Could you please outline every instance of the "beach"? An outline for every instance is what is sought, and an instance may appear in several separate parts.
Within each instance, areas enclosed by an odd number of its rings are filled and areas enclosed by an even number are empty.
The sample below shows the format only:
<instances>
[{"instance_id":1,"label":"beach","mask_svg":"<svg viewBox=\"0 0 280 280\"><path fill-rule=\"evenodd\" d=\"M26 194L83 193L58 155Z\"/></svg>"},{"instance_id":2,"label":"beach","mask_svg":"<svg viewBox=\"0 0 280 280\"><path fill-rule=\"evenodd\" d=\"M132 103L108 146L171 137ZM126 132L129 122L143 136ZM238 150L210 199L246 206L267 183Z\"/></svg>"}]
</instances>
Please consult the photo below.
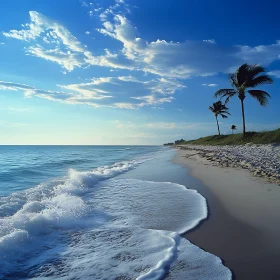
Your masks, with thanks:
<instances>
[{"instance_id":1,"label":"beach","mask_svg":"<svg viewBox=\"0 0 280 280\"><path fill-rule=\"evenodd\" d=\"M278 241L280 232L279 216L280 210L280 187L278 184L269 182L267 178L263 178L255 177L247 171L241 170L243 168L214 166L212 161L201 156L197 150L192 150L189 146L188 149L178 149L173 162L185 166L188 170L189 174L203 183L191 186L196 189L207 199L208 209L208 219L199 226L184 235L189 240L194 244L210 253L214 254L221 258L226 266L232 270L234 279L280 279L280 271L278 263L280 256L280 245Z\"/></svg>"}]
</instances>

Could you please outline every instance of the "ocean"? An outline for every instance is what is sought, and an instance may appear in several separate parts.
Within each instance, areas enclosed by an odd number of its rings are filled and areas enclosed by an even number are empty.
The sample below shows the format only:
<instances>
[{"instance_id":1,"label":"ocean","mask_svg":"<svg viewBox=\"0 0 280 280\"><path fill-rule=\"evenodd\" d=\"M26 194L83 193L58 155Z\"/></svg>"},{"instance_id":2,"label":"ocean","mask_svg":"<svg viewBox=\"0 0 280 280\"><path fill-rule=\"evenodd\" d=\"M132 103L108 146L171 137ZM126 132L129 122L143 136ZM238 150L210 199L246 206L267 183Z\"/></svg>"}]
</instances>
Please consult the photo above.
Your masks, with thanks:
<instances>
[{"instance_id":1,"label":"ocean","mask_svg":"<svg viewBox=\"0 0 280 280\"><path fill-rule=\"evenodd\" d=\"M207 201L196 191L191 189L191 185L186 186L178 183L179 173L186 171L171 162L175 151L166 147L156 146L0 146L0 279L68 279L118 280L143 279L231 279L231 271L224 266L219 258L198 248L179 235L192 229L208 216Z\"/></svg>"}]
</instances>

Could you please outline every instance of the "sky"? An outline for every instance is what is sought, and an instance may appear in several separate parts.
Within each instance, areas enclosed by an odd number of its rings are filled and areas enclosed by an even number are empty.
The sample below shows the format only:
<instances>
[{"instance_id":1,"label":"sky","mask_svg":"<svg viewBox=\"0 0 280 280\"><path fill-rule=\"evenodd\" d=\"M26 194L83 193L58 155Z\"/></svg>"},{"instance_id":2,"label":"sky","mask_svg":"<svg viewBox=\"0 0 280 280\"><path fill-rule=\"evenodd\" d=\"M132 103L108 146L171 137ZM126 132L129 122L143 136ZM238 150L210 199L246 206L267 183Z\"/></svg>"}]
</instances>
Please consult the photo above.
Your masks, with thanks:
<instances>
[{"instance_id":1,"label":"sky","mask_svg":"<svg viewBox=\"0 0 280 280\"><path fill-rule=\"evenodd\" d=\"M280 27L279 14L280 4L279 0L255 1L253 6L251 0L195 0L58 0L41 1L33 0L14 0L0 2L0 144L129 145L147 145L161 144L179 139L192 139L217 133L215 117L208 107L217 100L212 96L218 89L230 87L227 76L244 63L263 65L274 80L274 84L260 87L271 95L268 106L262 107L251 97L245 98L245 109L247 129L257 131L280 128L280 116L279 112L280 96L278 91L280 84ZM230 125L237 125L237 132L242 132L240 102L237 97L228 104L231 114L230 118L220 120L222 134L231 133Z\"/></svg>"}]
</instances>

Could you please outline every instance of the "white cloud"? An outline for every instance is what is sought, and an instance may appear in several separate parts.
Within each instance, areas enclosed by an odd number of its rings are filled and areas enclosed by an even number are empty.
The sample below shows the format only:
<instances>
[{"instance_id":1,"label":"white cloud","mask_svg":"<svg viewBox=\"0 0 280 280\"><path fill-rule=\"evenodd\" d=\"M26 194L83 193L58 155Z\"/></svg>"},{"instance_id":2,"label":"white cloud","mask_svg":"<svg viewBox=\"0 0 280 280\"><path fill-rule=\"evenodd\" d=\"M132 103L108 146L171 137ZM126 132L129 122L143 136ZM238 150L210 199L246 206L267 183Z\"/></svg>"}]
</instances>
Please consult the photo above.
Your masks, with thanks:
<instances>
[{"instance_id":1,"label":"white cloud","mask_svg":"<svg viewBox=\"0 0 280 280\"><path fill-rule=\"evenodd\" d=\"M0 90L13 91L23 92L24 96L29 98L34 96L45 99L71 104L83 104L95 107L100 107L101 105L95 102L95 100L99 98L95 96L92 98L86 99L78 95L74 92L69 91L67 92L57 91L53 91L41 89L36 88L28 85L16 83L1 81L0 82Z\"/></svg>"},{"instance_id":2,"label":"white cloud","mask_svg":"<svg viewBox=\"0 0 280 280\"><path fill-rule=\"evenodd\" d=\"M153 95L145 95L147 96L136 97L132 97L130 98L135 99L140 101L142 102L137 105L140 107L141 107L149 105L161 104L163 103L170 102L175 98L171 96L169 97L160 97Z\"/></svg>"},{"instance_id":3,"label":"white cloud","mask_svg":"<svg viewBox=\"0 0 280 280\"><path fill-rule=\"evenodd\" d=\"M119 1L105 9L103 9L100 15L103 27L97 30L102 34L108 36L122 43L122 49L113 52L105 48L105 54L94 55L64 26L35 11L30 11L30 23L24 24L22 30L12 30L3 34L8 37L30 42L36 41L35 44L30 46L25 49L27 53L59 64L65 69L69 71L84 66L88 64L93 66L108 67L112 69L123 69L140 71L153 74L158 75L164 78L180 78L184 79L193 76L204 76L211 75L221 72L226 72L233 71L236 67L244 62L267 65L280 58L280 42L271 45L249 46L223 46L216 43L213 39L209 40L176 42L169 42L159 39L149 42L139 36L136 28L124 15L127 5L124 1ZM87 2L85 2L88 7L91 5ZM85 32L89 35L89 30Z\"/></svg>"},{"instance_id":4,"label":"white cloud","mask_svg":"<svg viewBox=\"0 0 280 280\"><path fill-rule=\"evenodd\" d=\"M202 86L215 87L219 85L214 83L207 84L203 83L205 84L202 84Z\"/></svg>"},{"instance_id":5,"label":"white cloud","mask_svg":"<svg viewBox=\"0 0 280 280\"><path fill-rule=\"evenodd\" d=\"M103 77L97 78L93 78L90 82L84 83L65 85L59 85L61 88L73 91L87 99L98 97L97 99L103 99L110 96L113 100L104 100L106 105L121 108L136 109L145 106L155 105L170 102L175 98L171 96L175 93L175 91L184 88L183 84L172 79L171 80L165 79L150 79L140 80L133 76L129 75L130 76Z\"/></svg>"},{"instance_id":6,"label":"white cloud","mask_svg":"<svg viewBox=\"0 0 280 280\"><path fill-rule=\"evenodd\" d=\"M173 79L160 78L159 80L158 78L158 83L156 83L152 88L151 86L151 91L156 93L165 94L173 94L176 92L174 91L180 90L187 87L185 85L177 80Z\"/></svg>"},{"instance_id":7,"label":"white cloud","mask_svg":"<svg viewBox=\"0 0 280 280\"><path fill-rule=\"evenodd\" d=\"M165 103L170 102L174 99L173 94L176 90L181 88L182 84L166 80L164 82L160 79L140 80L132 76L117 76L115 77L104 77L94 78L87 82L74 84L56 85L63 90L61 91L53 91L38 89L28 85L10 82L0 81L0 90L20 91L27 97L37 96L38 97L61 102L75 104L83 104L98 107L102 106L119 108L124 109L137 109L146 106L153 106ZM169 84L164 92L164 83ZM163 83L162 89L160 85Z\"/></svg>"},{"instance_id":8,"label":"white cloud","mask_svg":"<svg viewBox=\"0 0 280 280\"><path fill-rule=\"evenodd\" d=\"M87 104L93 106L106 106L120 108L137 109L147 105L160 109L157 105L170 102L174 99L174 93L187 87L181 80L194 76L203 76L212 75L216 73L232 71L243 62L256 63L267 65L280 58L280 42L270 45L252 46L224 46L220 45L212 39L210 40L175 42L158 39L150 42L140 37L136 28L127 18L124 14L124 10L129 8L124 1L120 0L107 8L100 8L95 1L93 8L91 2L85 1L82 5L91 10L93 14L99 13L102 27L98 29L100 33L121 43L121 48L112 50L104 47L104 52L96 54L79 41L65 26L35 11L30 11L30 23L24 24L22 29L3 32L4 36L24 41L29 45L25 49L26 54L41 58L61 66L64 73L72 71L77 68L95 66L109 68L111 73L120 69L129 70L124 74L114 77L102 77L93 79L86 83L59 85L59 87L67 92L56 92L37 89L24 85L16 84L10 85L4 82L0 83L0 88L23 91L26 96L35 95L45 98L70 103ZM279 70L269 72L272 76L280 76ZM132 71L141 71L146 75L136 76ZM215 88L219 84L210 83L202 85ZM89 31L84 32L89 35Z\"/></svg>"},{"instance_id":9,"label":"white cloud","mask_svg":"<svg viewBox=\"0 0 280 280\"><path fill-rule=\"evenodd\" d=\"M83 52L84 50L81 44L65 27L54 21L35 11L30 11L29 14L31 23L23 25L26 29L18 30L12 30L9 32L3 32L4 36L26 41L34 40L44 34L54 39L59 39L66 46L71 50L77 52ZM51 31L48 34L47 31Z\"/></svg>"},{"instance_id":10,"label":"white cloud","mask_svg":"<svg viewBox=\"0 0 280 280\"><path fill-rule=\"evenodd\" d=\"M268 71L268 75L275 76L276 78L280 78L280 70L274 70L269 72Z\"/></svg>"},{"instance_id":11,"label":"white cloud","mask_svg":"<svg viewBox=\"0 0 280 280\"><path fill-rule=\"evenodd\" d=\"M76 93L75 100L79 100L80 104L84 101L86 103L90 100L100 100L106 98L110 98L113 96L109 95L105 95L108 93L104 90L92 87L93 85L97 85L102 83L101 81L97 81L97 82L94 81L90 83L73 84L67 85L59 85L61 88L72 91Z\"/></svg>"},{"instance_id":12,"label":"white cloud","mask_svg":"<svg viewBox=\"0 0 280 280\"><path fill-rule=\"evenodd\" d=\"M25 48L27 54L42 58L57 63L67 70L72 71L76 67L80 67L85 64L84 57L84 53L86 50L82 44L64 26L54 21L35 11L30 11L30 23L23 24L24 29L18 30L12 30L8 32L3 32L4 36L28 42L36 42L35 44Z\"/></svg>"},{"instance_id":13,"label":"white cloud","mask_svg":"<svg viewBox=\"0 0 280 280\"><path fill-rule=\"evenodd\" d=\"M64 92L53 91L38 89L34 87L27 85L18 83L14 83L10 82L0 81L0 90L4 90L19 91L23 92L24 96L27 97L36 96L47 99L51 100L64 101L70 101L73 96L73 94Z\"/></svg>"},{"instance_id":14,"label":"white cloud","mask_svg":"<svg viewBox=\"0 0 280 280\"><path fill-rule=\"evenodd\" d=\"M209 39L211 40L203 40L203 42L211 43L215 44L217 42L213 39Z\"/></svg>"},{"instance_id":15,"label":"white cloud","mask_svg":"<svg viewBox=\"0 0 280 280\"><path fill-rule=\"evenodd\" d=\"M55 62L60 65L64 68L69 71L71 71L76 67L81 67L84 63L78 53L72 53L68 51L64 52L58 48L46 50L39 45L35 45L37 46L32 46L26 49L27 54L48 60L54 62Z\"/></svg>"},{"instance_id":16,"label":"white cloud","mask_svg":"<svg viewBox=\"0 0 280 280\"><path fill-rule=\"evenodd\" d=\"M131 24L125 16L119 14L114 16L113 20L106 19L103 24L103 28L98 29L99 32L123 43L122 53L124 57L122 60L123 63L121 68L131 69L140 70L165 77L182 78L187 78L191 76L206 76L215 74L219 72L232 72L236 67L245 62L267 65L280 58L280 41L276 42L276 44L251 47L247 46L223 46L218 44L213 40L192 41L178 42L169 42L159 39L155 41L149 42L139 37L137 33L137 29ZM111 61L111 66L114 67L114 61ZM118 68L117 64L114 68Z\"/></svg>"},{"instance_id":17,"label":"white cloud","mask_svg":"<svg viewBox=\"0 0 280 280\"><path fill-rule=\"evenodd\" d=\"M121 109L137 109L139 106L136 104L131 103L127 102L115 102L117 103L113 103L110 107L113 107Z\"/></svg>"}]
</instances>

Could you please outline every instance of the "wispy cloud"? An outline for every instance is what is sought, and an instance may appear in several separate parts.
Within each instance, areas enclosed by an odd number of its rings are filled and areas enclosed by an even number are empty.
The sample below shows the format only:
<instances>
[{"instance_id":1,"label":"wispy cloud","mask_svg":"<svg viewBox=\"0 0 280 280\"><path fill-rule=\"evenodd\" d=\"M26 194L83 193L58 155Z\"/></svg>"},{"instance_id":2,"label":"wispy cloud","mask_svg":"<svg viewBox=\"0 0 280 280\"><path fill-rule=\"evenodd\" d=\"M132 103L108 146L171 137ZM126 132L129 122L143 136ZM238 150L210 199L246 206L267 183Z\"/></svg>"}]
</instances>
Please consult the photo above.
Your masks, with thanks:
<instances>
[{"instance_id":1,"label":"wispy cloud","mask_svg":"<svg viewBox=\"0 0 280 280\"><path fill-rule=\"evenodd\" d=\"M90 81L85 83L62 85L56 85L63 91L54 91L39 89L29 85L4 81L0 81L0 90L19 91L23 93L25 97L30 97L35 96L46 99L72 104L83 104L98 107L104 106L109 107L113 107L123 109L137 109L145 106L161 104L167 102L171 102L174 98L172 95L177 88L181 89L181 85L171 82L174 88L168 87L165 91L161 90L159 94L158 89L160 88L161 80L159 79L153 79L148 81L140 80L132 76L120 76L118 77L106 77L94 78Z\"/></svg>"},{"instance_id":2,"label":"wispy cloud","mask_svg":"<svg viewBox=\"0 0 280 280\"><path fill-rule=\"evenodd\" d=\"M172 95L177 91L185 87L181 82L167 79L158 79L142 80L130 75L128 76L104 77L92 79L90 82L84 83L65 85L60 85L61 88L68 90L74 91L78 94L85 97L87 99L96 96L103 98L109 97L113 100L104 100L105 105L121 108L134 109L146 106L160 104L167 102L171 102L174 98Z\"/></svg>"},{"instance_id":3,"label":"wispy cloud","mask_svg":"<svg viewBox=\"0 0 280 280\"><path fill-rule=\"evenodd\" d=\"M137 105L141 107L143 106L150 105L160 104L168 102L170 102L175 98L171 96L169 97L158 97L154 95L145 95L147 96L136 97L132 97L130 98L135 99L140 101L142 102Z\"/></svg>"},{"instance_id":4,"label":"wispy cloud","mask_svg":"<svg viewBox=\"0 0 280 280\"><path fill-rule=\"evenodd\" d=\"M30 11L30 23L23 24L23 28L19 30L14 29L7 32L2 32L4 36L32 43L25 50L27 54L42 58L59 64L68 71L87 65L106 67L113 69L124 69L144 72L160 76L164 78L187 78L193 76L206 76L215 74L219 72L228 72L245 61L249 63L259 63L264 65L268 65L279 58L280 48L280 43L278 40L275 44L256 46L224 46L220 45L213 40L190 41L180 42L167 41L163 39L159 39L150 42L140 37L136 27L127 19L126 14L130 12L129 7L124 1L115 2L115 4L106 8L97 6L97 3L83 1L83 6L92 9L95 7L95 13L98 14L101 21L102 27L97 29L99 33L109 37L122 43L122 48L113 51L105 48L104 54L95 55L90 51L63 25L35 11ZM88 30L85 34L89 34Z\"/></svg>"},{"instance_id":5,"label":"wispy cloud","mask_svg":"<svg viewBox=\"0 0 280 280\"><path fill-rule=\"evenodd\" d=\"M54 91L39 89L36 88L28 85L18 83L14 83L10 82L0 81L0 90L19 91L23 93L25 97L30 97L35 96L51 100L58 101L70 101L73 97L73 93L68 93L64 92Z\"/></svg>"},{"instance_id":6,"label":"wispy cloud","mask_svg":"<svg viewBox=\"0 0 280 280\"><path fill-rule=\"evenodd\" d=\"M274 70L269 72L268 73L268 74L276 77L276 78L280 78L280 70Z\"/></svg>"},{"instance_id":7,"label":"wispy cloud","mask_svg":"<svg viewBox=\"0 0 280 280\"><path fill-rule=\"evenodd\" d=\"M214 83L207 84L203 83L205 84L202 84L202 86L215 87L219 85Z\"/></svg>"},{"instance_id":8,"label":"wispy cloud","mask_svg":"<svg viewBox=\"0 0 280 280\"><path fill-rule=\"evenodd\" d=\"M106 18L103 23L103 27L98 29L100 33L119 41L123 44L122 52L123 58L120 55L111 62L111 66L116 68L120 67L118 61L122 61L122 68L137 69L165 77L182 78L187 78L191 76L206 76L215 74L219 72L228 72L244 62L253 63L258 63L266 65L278 59L280 50L280 42L276 42L276 44L251 47L247 46L222 46L218 44L213 40L192 41L178 42L169 42L165 40L159 39L155 41L149 42L139 37L137 30L129 20L123 15L117 14L112 19Z\"/></svg>"},{"instance_id":9,"label":"wispy cloud","mask_svg":"<svg viewBox=\"0 0 280 280\"><path fill-rule=\"evenodd\" d=\"M57 63L69 71L71 71L76 67L81 67L84 63L84 53L86 49L78 40L77 38L70 33L67 28L55 21L50 19L43 15L35 11L30 11L30 23L23 24L23 29L19 30L11 30L8 32L3 32L4 36L32 43L34 44L25 48L27 54L48 60Z\"/></svg>"},{"instance_id":10,"label":"wispy cloud","mask_svg":"<svg viewBox=\"0 0 280 280\"><path fill-rule=\"evenodd\" d=\"M102 106L131 109L136 109L146 106L158 107L157 105L171 102L175 99L174 93L187 87L183 80L193 76L204 76L213 75L219 72L228 72L245 61L249 63L259 63L267 65L279 58L280 48L280 41L270 45L254 46L222 46L212 39L208 40L176 42L160 39L149 41L141 37L136 28L128 18L130 7L125 1L118 0L108 7L103 7L95 1L81 1L82 5L100 19L100 29L84 32L89 35L94 31L121 43L119 48L110 49L105 47L101 52L94 54L94 45L88 48L62 24L35 11L30 11L30 22L23 24L21 29L13 29L2 34L6 37L26 42L25 50L26 54L37 57L61 66L63 73L73 71L77 68L87 67L106 68L112 72L124 70L126 74L113 77L104 77L94 78L89 82L57 85L63 92L37 89L26 85L13 83L1 82L0 89L23 91L26 97L33 95L52 100L70 103L85 104L97 107ZM209 83L202 86L215 87L219 84ZM270 72L271 75L280 76L276 70Z\"/></svg>"},{"instance_id":11,"label":"wispy cloud","mask_svg":"<svg viewBox=\"0 0 280 280\"><path fill-rule=\"evenodd\" d=\"M32 46L27 49L27 54L45 59L56 63L60 65L64 68L69 71L71 71L76 67L81 67L85 63L81 60L80 56L75 53L72 53L68 51L64 52L58 48L48 50L39 45L35 45L37 46Z\"/></svg>"}]
</instances>

